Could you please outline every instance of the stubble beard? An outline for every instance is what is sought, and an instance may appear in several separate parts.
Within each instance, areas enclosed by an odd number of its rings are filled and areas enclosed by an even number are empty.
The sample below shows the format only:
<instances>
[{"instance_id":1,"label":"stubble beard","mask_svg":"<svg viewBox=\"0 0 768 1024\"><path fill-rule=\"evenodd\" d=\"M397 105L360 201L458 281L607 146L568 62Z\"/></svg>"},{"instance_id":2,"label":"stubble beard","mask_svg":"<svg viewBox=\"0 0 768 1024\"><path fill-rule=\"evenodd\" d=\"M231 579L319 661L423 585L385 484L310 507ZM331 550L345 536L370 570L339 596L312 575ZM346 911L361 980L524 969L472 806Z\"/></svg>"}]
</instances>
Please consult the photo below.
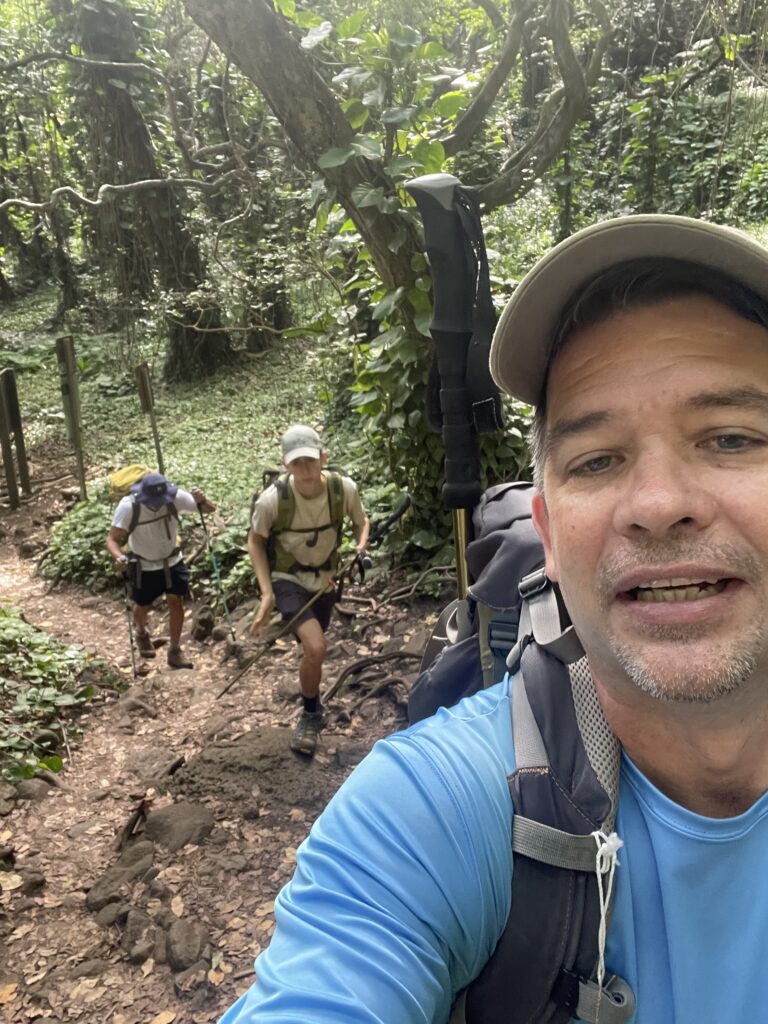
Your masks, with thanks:
<instances>
[{"instance_id":1,"label":"stubble beard","mask_svg":"<svg viewBox=\"0 0 768 1024\"><path fill-rule=\"evenodd\" d=\"M765 662L768 649L768 626L764 618L743 623L743 629L732 639L716 640L708 624L692 624L684 627L664 626L644 626L643 631L644 642L623 641L610 629L606 639L610 651L627 676L640 691L659 701L704 704L714 702L735 691ZM654 544L642 549L642 559L636 553L611 560L600 567L598 574L598 596L602 610L606 613L615 593L615 580L636 565L651 561L656 563L704 559L729 566L735 577L754 581L760 577L757 561L748 553L726 546L708 546L704 549L700 544ZM681 649L672 666L665 657L667 644L679 644ZM662 647L654 653L657 642Z\"/></svg>"}]
</instances>

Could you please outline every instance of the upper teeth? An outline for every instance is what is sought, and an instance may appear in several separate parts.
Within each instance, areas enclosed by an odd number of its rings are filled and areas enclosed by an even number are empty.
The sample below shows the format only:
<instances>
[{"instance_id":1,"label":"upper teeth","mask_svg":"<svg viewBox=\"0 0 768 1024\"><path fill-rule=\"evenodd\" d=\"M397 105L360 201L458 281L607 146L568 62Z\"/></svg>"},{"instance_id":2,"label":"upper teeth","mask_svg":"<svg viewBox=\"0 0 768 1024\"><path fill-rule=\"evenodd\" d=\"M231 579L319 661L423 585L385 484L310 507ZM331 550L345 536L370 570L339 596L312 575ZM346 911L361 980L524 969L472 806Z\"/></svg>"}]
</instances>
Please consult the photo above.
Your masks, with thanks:
<instances>
[{"instance_id":1,"label":"upper teeth","mask_svg":"<svg viewBox=\"0 0 768 1024\"><path fill-rule=\"evenodd\" d=\"M692 586L699 585L703 583L712 584L719 582L719 578L681 578L659 579L651 580L644 584L638 585L644 588L665 588L677 586Z\"/></svg>"}]
</instances>

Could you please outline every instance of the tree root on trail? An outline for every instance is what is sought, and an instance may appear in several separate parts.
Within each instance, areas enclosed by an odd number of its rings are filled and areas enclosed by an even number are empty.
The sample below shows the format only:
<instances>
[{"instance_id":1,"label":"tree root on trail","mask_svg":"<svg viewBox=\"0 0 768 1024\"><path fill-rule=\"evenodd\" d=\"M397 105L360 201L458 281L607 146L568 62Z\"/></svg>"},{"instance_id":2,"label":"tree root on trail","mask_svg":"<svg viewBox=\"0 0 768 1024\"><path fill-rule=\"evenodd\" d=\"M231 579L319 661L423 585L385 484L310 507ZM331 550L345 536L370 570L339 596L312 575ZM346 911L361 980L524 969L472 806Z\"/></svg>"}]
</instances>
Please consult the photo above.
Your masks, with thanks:
<instances>
[{"instance_id":1,"label":"tree root on trail","mask_svg":"<svg viewBox=\"0 0 768 1024\"><path fill-rule=\"evenodd\" d=\"M355 701L347 710L350 716L354 715L367 700L379 696L385 691L396 685L402 685L407 693L409 689L407 682L404 678L397 676L388 676ZM361 685L365 682L373 681L369 676L365 680L361 680Z\"/></svg>"},{"instance_id":2,"label":"tree root on trail","mask_svg":"<svg viewBox=\"0 0 768 1024\"><path fill-rule=\"evenodd\" d=\"M368 606L375 613L378 609L378 604L374 598L365 596L351 595L345 593L344 597L335 607L343 613L341 614L357 614L353 612L344 612L338 605L351 604L362 604Z\"/></svg>"},{"instance_id":3,"label":"tree root on trail","mask_svg":"<svg viewBox=\"0 0 768 1024\"><path fill-rule=\"evenodd\" d=\"M381 604L414 596L418 588L429 575L438 573L443 574L441 582L450 582L454 574L454 570L452 566L431 566L421 573L414 583L410 585L405 585L395 588L384 595L382 599Z\"/></svg>"},{"instance_id":4,"label":"tree root on trail","mask_svg":"<svg viewBox=\"0 0 768 1024\"><path fill-rule=\"evenodd\" d=\"M347 666L340 674L334 683L329 687L324 696L325 703L329 703L340 690L351 675L356 675L370 666L397 659L421 660L422 655L404 651L397 651L389 654L369 656L361 659Z\"/></svg>"}]
</instances>

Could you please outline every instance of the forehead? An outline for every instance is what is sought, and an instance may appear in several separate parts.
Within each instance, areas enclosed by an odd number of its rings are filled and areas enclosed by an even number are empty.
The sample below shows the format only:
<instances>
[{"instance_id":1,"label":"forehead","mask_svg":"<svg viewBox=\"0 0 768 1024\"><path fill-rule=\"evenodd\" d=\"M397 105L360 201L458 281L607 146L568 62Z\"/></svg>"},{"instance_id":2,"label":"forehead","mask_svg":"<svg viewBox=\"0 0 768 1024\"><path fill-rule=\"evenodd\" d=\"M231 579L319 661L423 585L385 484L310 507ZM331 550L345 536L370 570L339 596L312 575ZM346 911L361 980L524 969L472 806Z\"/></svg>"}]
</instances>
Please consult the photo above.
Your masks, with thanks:
<instances>
[{"instance_id":1,"label":"forehead","mask_svg":"<svg viewBox=\"0 0 768 1024\"><path fill-rule=\"evenodd\" d=\"M593 408L610 408L642 399L646 401L667 396L675 398L671 388L695 390L710 387L726 378L768 387L768 330L709 297L690 295L614 313L596 323L576 330L566 341L552 363L547 384L547 425L564 415Z\"/></svg>"}]
</instances>

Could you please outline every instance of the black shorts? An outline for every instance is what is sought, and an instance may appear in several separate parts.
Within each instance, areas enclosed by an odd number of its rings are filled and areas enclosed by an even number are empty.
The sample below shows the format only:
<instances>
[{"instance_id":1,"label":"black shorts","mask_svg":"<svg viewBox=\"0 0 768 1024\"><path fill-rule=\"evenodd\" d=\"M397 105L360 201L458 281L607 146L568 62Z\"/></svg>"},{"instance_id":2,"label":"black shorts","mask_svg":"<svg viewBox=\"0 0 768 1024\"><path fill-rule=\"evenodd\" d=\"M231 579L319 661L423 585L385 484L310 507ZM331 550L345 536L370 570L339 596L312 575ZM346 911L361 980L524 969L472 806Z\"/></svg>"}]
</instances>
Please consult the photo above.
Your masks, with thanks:
<instances>
[{"instance_id":1,"label":"black shorts","mask_svg":"<svg viewBox=\"0 0 768 1024\"><path fill-rule=\"evenodd\" d=\"M171 579L170 587L166 586L166 575L164 569L154 570L142 570L139 577L137 562L132 562L130 566L130 578L132 586L132 599L138 606L149 606L160 596L165 593L172 594L185 598L189 596L189 571L182 559L169 568ZM137 577L140 585L136 586Z\"/></svg>"},{"instance_id":2,"label":"black shorts","mask_svg":"<svg viewBox=\"0 0 768 1024\"><path fill-rule=\"evenodd\" d=\"M278 578L272 581L276 607L282 616L283 622L287 622L313 597L313 592L309 591L292 581ZM293 626L294 630L305 621L316 618L324 633L329 626L333 608L336 602L336 592L335 588L326 591L297 619Z\"/></svg>"}]
</instances>

